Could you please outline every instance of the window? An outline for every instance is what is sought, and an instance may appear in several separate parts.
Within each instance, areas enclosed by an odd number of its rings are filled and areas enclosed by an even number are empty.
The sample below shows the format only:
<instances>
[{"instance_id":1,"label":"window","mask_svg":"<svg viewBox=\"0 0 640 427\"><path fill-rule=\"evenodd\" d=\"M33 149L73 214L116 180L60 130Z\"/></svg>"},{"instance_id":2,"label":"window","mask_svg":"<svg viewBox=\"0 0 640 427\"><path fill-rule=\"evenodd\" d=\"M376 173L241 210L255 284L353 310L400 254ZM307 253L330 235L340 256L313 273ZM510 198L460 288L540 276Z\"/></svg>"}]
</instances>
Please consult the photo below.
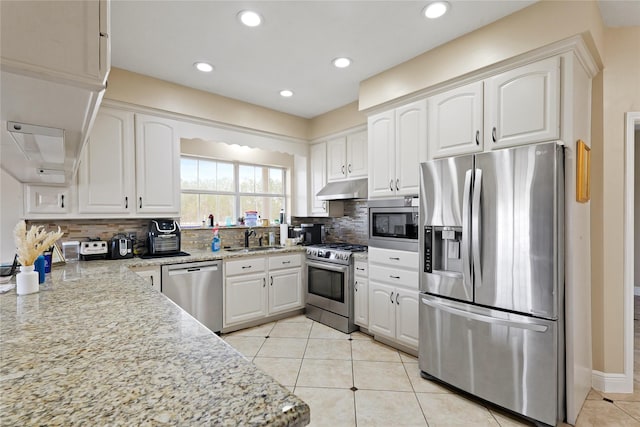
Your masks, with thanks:
<instances>
[{"instance_id":1,"label":"window","mask_svg":"<svg viewBox=\"0 0 640 427\"><path fill-rule=\"evenodd\" d=\"M181 161L181 225L186 226L199 226L212 213L217 223L224 224L228 222L235 224L238 217L244 216L245 211L256 210L263 219L273 220L279 217L280 209L285 207L285 168L257 165L182 156Z\"/></svg>"}]
</instances>

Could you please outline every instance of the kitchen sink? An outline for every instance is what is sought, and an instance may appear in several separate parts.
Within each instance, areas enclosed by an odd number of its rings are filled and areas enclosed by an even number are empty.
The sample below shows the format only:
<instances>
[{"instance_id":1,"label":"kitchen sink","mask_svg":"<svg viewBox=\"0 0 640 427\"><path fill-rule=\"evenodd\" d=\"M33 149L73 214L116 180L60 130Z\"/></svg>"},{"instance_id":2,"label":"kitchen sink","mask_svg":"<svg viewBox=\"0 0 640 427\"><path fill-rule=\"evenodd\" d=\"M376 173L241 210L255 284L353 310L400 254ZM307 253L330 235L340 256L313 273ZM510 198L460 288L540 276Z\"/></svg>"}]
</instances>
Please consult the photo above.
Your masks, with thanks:
<instances>
[{"instance_id":1,"label":"kitchen sink","mask_svg":"<svg viewBox=\"0 0 640 427\"><path fill-rule=\"evenodd\" d=\"M230 252L235 252L248 253L253 252L274 251L283 248L280 246L259 246L257 247L247 247L249 248L241 247L224 249L225 251Z\"/></svg>"}]
</instances>

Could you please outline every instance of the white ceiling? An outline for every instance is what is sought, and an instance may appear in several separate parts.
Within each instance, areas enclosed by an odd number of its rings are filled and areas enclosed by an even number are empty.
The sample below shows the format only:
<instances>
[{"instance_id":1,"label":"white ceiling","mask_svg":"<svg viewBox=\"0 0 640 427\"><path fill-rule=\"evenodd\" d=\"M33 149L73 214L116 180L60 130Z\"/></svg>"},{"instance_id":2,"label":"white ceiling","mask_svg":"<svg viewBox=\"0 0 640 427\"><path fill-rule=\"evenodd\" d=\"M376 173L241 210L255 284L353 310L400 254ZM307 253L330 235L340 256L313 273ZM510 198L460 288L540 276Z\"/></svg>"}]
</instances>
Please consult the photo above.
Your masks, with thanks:
<instances>
[{"instance_id":1,"label":"white ceiling","mask_svg":"<svg viewBox=\"0 0 640 427\"><path fill-rule=\"evenodd\" d=\"M428 20L420 13L428 1L264 1L116 0L111 2L111 21L112 65L121 68L299 116L310 118L357 100L359 82L371 76L534 3L530 0L450 1L452 7L448 14L437 20ZM602 8L604 21L621 22L630 14L615 12L621 7L638 7L640 1L606 1ZM244 27L237 19L237 13L244 9L254 9L264 17L264 25L254 28ZM335 69L330 61L337 56L349 56L354 62L348 69ZM207 61L216 68L208 74L196 71L192 65L197 61ZM292 98L280 98L279 91L286 88L295 92Z\"/></svg>"}]
</instances>

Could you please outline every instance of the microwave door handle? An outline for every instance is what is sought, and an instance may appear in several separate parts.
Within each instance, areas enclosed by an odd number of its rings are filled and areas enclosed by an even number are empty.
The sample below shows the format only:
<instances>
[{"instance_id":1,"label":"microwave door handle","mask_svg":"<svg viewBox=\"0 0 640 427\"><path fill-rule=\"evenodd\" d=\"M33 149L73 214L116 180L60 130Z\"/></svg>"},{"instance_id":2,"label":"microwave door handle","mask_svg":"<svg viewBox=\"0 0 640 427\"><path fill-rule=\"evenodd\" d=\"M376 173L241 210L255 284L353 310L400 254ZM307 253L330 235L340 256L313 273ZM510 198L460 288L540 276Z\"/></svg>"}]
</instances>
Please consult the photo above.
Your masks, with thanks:
<instances>
[{"instance_id":1,"label":"microwave door handle","mask_svg":"<svg viewBox=\"0 0 640 427\"><path fill-rule=\"evenodd\" d=\"M472 170L466 170L465 177L463 195L462 212L463 216L462 221L462 240L461 247L464 284L465 288L471 289L471 273L472 263L470 250L471 246L470 241L471 231L470 233L471 221L470 216L471 198Z\"/></svg>"},{"instance_id":2,"label":"microwave door handle","mask_svg":"<svg viewBox=\"0 0 640 427\"><path fill-rule=\"evenodd\" d=\"M481 240L482 236L481 231L481 202L482 180L482 169L476 169L473 187L473 192L472 205L471 209L472 213L471 219L473 263L474 271L474 282L476 287L478 288L482 286L481 255Z\"/></svg>"}]
</instances>

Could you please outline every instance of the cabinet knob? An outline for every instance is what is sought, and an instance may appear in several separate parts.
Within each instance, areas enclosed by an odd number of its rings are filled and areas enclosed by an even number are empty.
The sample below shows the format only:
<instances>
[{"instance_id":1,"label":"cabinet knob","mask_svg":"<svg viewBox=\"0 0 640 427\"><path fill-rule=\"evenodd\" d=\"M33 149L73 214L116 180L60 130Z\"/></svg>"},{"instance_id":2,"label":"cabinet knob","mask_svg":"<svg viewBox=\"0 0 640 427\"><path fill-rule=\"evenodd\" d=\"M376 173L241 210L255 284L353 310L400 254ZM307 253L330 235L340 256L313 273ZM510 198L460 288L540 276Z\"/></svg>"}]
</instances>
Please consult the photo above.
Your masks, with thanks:
<instances>
[{"instance_id":1,"label":"cabinet knob","mask_svg":"<svg viewBox=\"0 0 640 427\"><path fill-rule=\"evenodd\" d=\"M493 142L496 142L497 141L496 136L496 132L497 130L495 126L492 129L492 138Z\"/></svg>"}]
</instances>

